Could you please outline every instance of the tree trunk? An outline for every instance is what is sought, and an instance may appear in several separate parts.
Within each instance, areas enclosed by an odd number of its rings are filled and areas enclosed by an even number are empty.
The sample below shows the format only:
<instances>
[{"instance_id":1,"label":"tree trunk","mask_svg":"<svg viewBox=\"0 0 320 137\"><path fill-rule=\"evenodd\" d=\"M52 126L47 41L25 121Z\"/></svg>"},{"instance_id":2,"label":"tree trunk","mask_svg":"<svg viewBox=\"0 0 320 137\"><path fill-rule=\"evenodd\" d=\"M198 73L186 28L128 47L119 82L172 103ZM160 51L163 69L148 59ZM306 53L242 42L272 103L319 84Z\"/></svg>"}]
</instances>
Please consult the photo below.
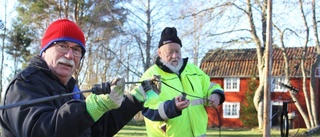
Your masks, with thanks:
<instances>
[{"instance_id":1,"label":"tree trunk","mask_svg":"<svg viewBox=\"0 0 320 137\"><path fill-rule=\"evenodd\" d=\"M256 91L255 90L254 100L253 100L255 108L256 108L257 112L257 116L259 129L262 129L263 127L263 88L264 88L263 84L260 83L263 83L263 79L261 82L259 79L259 85Z\"/></svg>"},{"instance_id":2,"label":"tree trunk","mask_svg":"<svg viewBox=\"0 0 320 137\"><path fill-rule=\"evenodd\" d=\"M5 30L3 31L2 40L1 53L1 57L0 72L0 102L2 98L1 94L2 96L3 87L2 82L3 84L3 77L4 61L4 54L5 44L6 34L7 36L6 32L7 28L6 30L7 18L7 0L5 0L4 3L4 11L5 9L4 17L4 21L2 25L3 25L2 27L0 23L0 29L1 29Z\"/></svg>"},{"instance_id":3,"label":"tree trunk","mask_svg":"<svg viewBox=\"0 0 320 137\"><path fill-rule=\"evenodd\" d=\"M316 106L317 104L316 97L314 89L315 86L316 88L315 81L315 74L316 68L317 68L319 63L319 59L318 58L320 57L318 53L318 56L315 62L311 65L310 72L310 86L309 84L310 90L309 88L310 96L310 103L312 118L311 116L310 120L313 125L310 126L313 127L314 127L318 125L318 113L317 115L318 110Z\"/></svg>"},{"instance_id":4,"label":"tree trunk","mask_svg":"<svg viewBox=\"0 0 320 137\"><path fill-rule=\"evenodd\" d=\"M309 96L307 92L306 85L306 75L304 69L305 71L305 68L303 64L304 64L304 59L302 59L301 62L301 67L303 78L303 83L302 81L303 85L302 83L303 86L302 86L305 99L306 107L307 111L309 116L307 116L311 119L312 117L311 112L310 101ZM306 127L309 129L313 124L312 119L308 124L305 120Z\"/></svg>"},{"instance_id":5,"label":"tree trunk","mask_svg":"<svg viewBox=\"0 0 320 137\"><path fill-rule=\"evenodd\" d=\"M263 127L263 105L263 97L264 81L264 77L265 77L263 69L264 67L263 54L264 48L261 48L261 42L258 36L257 35L256 28L253 20L254 20L253 18L251 1L249 0L246 1L247 5L247 10L246 14L248 18L249 22L251 35L255 43L256 44L258 65L257 66L259 74L259 86L255 92L254 98L254 102L256 109L258 113L257 117L258 117L259 128L262 129ZM265 27L264 29L266 29Z\"/></svg>"},{"instance_id":6,"label":"tree trunk","mask_svg":"<svg viewBox=\"0 0 320 137\"><path fill-rule=\"evenodd\" d=\"M312 64L311 68L310 85L310 91L311 101L311 105L313 116L314 123L315 125L319 125L319 115L317 114L318 110L318 108L317 106L319 105L316 100L316 95L314 95L315 90L316 86L315 81L316 80L315 75L316 68L319 67L320 59L320 50L319 41L317 25L316 14L315 4L315 0L312 0L312 20L314 36L315 41L316 45L316 50L317 56L316 61Z\"/></svg>"}]
</instances>

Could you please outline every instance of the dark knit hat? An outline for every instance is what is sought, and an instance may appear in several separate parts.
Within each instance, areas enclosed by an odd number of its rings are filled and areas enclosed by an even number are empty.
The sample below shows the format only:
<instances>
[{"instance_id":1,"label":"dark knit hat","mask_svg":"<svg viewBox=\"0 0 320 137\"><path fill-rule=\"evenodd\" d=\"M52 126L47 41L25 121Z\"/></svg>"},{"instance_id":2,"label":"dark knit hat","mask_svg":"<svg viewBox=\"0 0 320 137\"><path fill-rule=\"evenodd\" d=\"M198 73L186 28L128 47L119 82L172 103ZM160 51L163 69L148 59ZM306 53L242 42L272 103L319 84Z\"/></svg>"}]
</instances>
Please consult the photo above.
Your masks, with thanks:
<instances>
[{"instance_id":1,"label":"dark knit hat","mask_svg":"<svg viewBox=\"0 0 320 137\"><path fill-rule=\"evenodd\" d=\"M85 49L85 39L84 35L82 31L78 26L77 24L67 19L60 19L51 23L47 29L42 40L40 55L41 56L44 51L54 42L61 41L67 41L74 42L78 44L82 47L83 51L82 54L82 58L84 55L86 50Z\"/></svg>"},{"instance_id":2,"label":"dark knit hat","mask_svg":"<svg viewBox=\"0 0 320 137\"><path fill-rule=\"evenodd\" d=\"M160 39L158 48L159 48L163 45L167 44L168 43L176 43L180 44L181 48L182 46L182 45L181 41L177 35L177 31L175 27L167 27L162 31L161 36L161 38Z\"/></svg>"}]
</instances>

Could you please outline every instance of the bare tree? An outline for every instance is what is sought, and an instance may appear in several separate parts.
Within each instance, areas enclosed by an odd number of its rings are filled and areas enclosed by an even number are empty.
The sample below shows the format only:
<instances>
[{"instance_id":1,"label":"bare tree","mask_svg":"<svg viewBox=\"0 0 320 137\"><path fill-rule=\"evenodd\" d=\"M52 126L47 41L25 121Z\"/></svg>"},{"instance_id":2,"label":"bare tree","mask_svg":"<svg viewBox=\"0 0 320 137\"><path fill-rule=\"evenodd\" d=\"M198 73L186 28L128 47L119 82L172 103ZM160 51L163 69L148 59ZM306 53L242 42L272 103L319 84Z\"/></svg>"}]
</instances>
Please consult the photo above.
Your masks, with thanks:
<instances>
[{"instance_id":1,"label":"bare tree","mask_svg":"<svg viewBox=\"0 0 320 137\"><path fill-rule=\"evenodd\" d=\"M3 78L4 62L4 54L5 44L7 29L6 30L7 16L7 0L5 0L4 3L5 15L4 19L5 19L4 21L0 20L0 29L2 33L0 33L2 35L0 35L2 39L1 52L0 73L0 78L1 76L0 83L0 93L2 92L3 88ZM0 94L0 102L2 97L1 95L3 94Z\"/></svg>"},{"instance_id":2,"label":"bare tree","mask_svg":"<svg viewBox=\"0 0 320 137\"><path fill-rule=\"evenodd\" d=\"M207 1L196 1L188 0L190 1L185 1L180 5L184 5L185 6L180 9L179 14L181 16L175 16L177 15L171 13L172 18L177 21L182 23L178 23L180 24L185 24L183 25L176 25L181 28L180 29L180 36L183 42L183 49L187 52L182 52L187 55L189 56L195 65L199 65L201 57L203 57L205 51L209 49L209 45L205 44L209 41L207 36L202 34L205 34L209 30L211 29L206 28L207 24L208 26L211 19L214 18L211 14L215 8L213 7L205 9L200 9L198 8L202 5L207 4Z\"/></svg>"},{"instance_id":3,"label":"bare tree","mask_svg":"<svg viewBox=\"0 0 320 137\"><path fill-rule=\"evenodd\" d=\"M302 38L304 38L304 42L302 50L302 54L300 58L300 62L299 66L301 67L301 72L303 81L302 82L302 90L304 94L305 101L306 107L307 112L304 111L295 95L290 92L290 95L294 102L300 114L304 120L305 125L309 129L318 125L318 116L316 107L317 103L316 103L314 90L315 84L315 71L316 69L319 65L319 51L318 53L319 42L317 32L317 28L315 14L316 9L315 5L315 1L313 1L311 5L312 17L311 21L313 24L314 38L315 44L316 42L317 53L317 57L314 63L311 65L310 70L310 88L308 92L306 85L307 85L307 76L306 64L305 62L308 51L307 51L310 40L310 31L309 27L308 22L304 8L304 5L306 5L303 1L299 0L299 8L301 15L304 28L305 36ZM287 57L287 53L285 48L284 39L284 33L285 31L289 31L298 36L297 32L291 29L287 28L282 31L277 27L276 27L279 32L280 36L280 41L281 49L282 49L285 62L285 69L286 79L288 83L290 83L289 79L289 75L291 70L289 68L289 61Z\"/></svg>"},{"instance_id":4,"label":"bare tree","mask_svg":"<svg viewBox=\"0 0 320 137\"><path fill-rule=\"evenodd\" d=\"M263 100L263 91L265 84L265 73L266 69L264 67L265 58L264 57L264 49L266 41L266 20L267 0L263 0L263 2L259 3L258 4L261 10L260 16L261 14L262 28L262 34L263 38L261 41L257 33L258 33L253 14L254 14L252 8L253 8L251 0L246 0L246 9L241 8L241 7L234 3L230 3L230 5L234 6L241 11L247 16L249 26L250 26L248 30L246 30L250 32L252 41L255 45L257 50L257 56L258 64L257 64L259 80L259 85L256 90L255 93L254 97L254 101L253 101L257 111L259 129L263 128Z\"/></svg>"},{"instance_id":5,"label":"bare tree","mask_svg":"<svg viewBox=\"0 0 320 137\"><path fill-rule=\"evenodd\" d=\"M304 46L303 54L301 58L301 63L300 63L302 75L303 77L303 87L302 87L305 99L306 99L306 106L309 116L309 118L312 118L312 113L310 113L311 111L310 101L307 89L306 88L306 82L307 78L305 68L305 63L307 50L307 46L309 41L309 35L310 31L308 26L308 22L307 22L305 14L303 9L303 5L301 0L299 0L300 10L302 14L302 17L305 30L305 41L303 46ZM311 120L309 121L306 116L304 116L304 120L307 127L309 129L312 124L313 126L313 120Z\"/></svg>"},{"instance_id":6,"label":"bare tree","mask_svg":"<svg viewBox=\"0 0 320 137\"><path fill-rule=\"evenodd\" d=\"M250 47L254 46L257 50L257 55L258 65L257 63L259 81L260 83L255 93L254 103L258 113L259 128L262 129L263 126L262 121L263 115L262 111L263 101L264 77L265 72L264 71L265 53L264 49L266 41L266 20L267 12L266 14L267 5L266 7L267 0L257 1L245 0L247 1L228 1L212 2L210 6L199 11L211 11L215 18L211 18L210 26L213 33L208 34L210 37L214 37L216 41L210 45L220 44L224 47L228 47L232 45L246 45L246 47ZM284 42L288 41L288 46L294 46L309 45L305 40L308 40L310 36L305 36L303 40L300 36L302 32L306 32L306 29L302 30L300 28L306 28L302 20L306 19L297 20L291 24L286 23L287 14L295 16L300 11L296 8L299 3L286 1L275 1L275 9L280 8L283 10L275 10L273 22L276 29L283 28L287 28L282 31L278 30L278 33L273 34L275 38L272 44L281 43L278 45L284 45ZM310 111L316 111L312 107L315 103L312 98L306 100L311 100L310 104ZM283 37L285 30L290 32L285 39ZM308 124L308 117L314 117L312 114L306 117L305 123ZM298 45L289 45L292 44L292 40L296 40ZM314 24L314 32L318 32L315 29L317 22L315 19ZM284 70L288 79L289 70ZM192 13L194 14L189 13L189 16L199 14L199 12ZM317 67L318 63L315 62L313 69ZM296 104L297 108L302 110L301 106ZM286 19L280 19L278 16L286 17ZM293 38L293 33L294 34L299 37ZM285 46L282 46L283 50L285 54ZM304 44L298 44L302 41L305 41ZM300 3L303 5L307 5L309 3ZM219 24L223 24L215 26L211 24ZM314 8L314 16L316 10ZM300 13L305 14L301 10ZM245 16L247 20L243 20ZM314 37L318 39L318 36ZM187 17L186 15L182 17ZM309 114L309 112L304 114Z\"/></svg>"},{"instance_id":7,"label":"bare tree","mask_svg":"<svg viewBox=\"0 0 320 137\"><path fill-rule=\"evenodd\" d=\"M312 7L311 5L312 13L312 23L313 29L312 29L314 33L313 38L315 42L316 51L317 55L315 62L311 65L310 76L310 82L311 80L310 87L311 106L312 114L312 118L314 125L311 126L315 126L319 125L319 116L317 112L319 112L317 108L317 106L319 106L320 105L316 103L316 101L314 93L315 92L314 90L316 87L315 80L316 82L315 74L316 68L319 67L320 59L320 47L319 42L318 27L319 20L317 20L316 15L316 1L314 0L312 0Z\"/></svg>"},{"instance_id":8,"label":"bare tree","mask_svg":"<svg viewBox=\"0 0 320 137\"><path fill-rule=\"evenodd\" d=\"M141 63L143 70L140 69L140 74L151 66L153 62L154 54L152 53L155 53L156 44L152 42L153 38L153 34L156 27L155 23L156 24L158 19L153 16L159 14L153 12L158 12L153 9L157 8L157 2L154 2L155 5L152 6L150 0L145 1L141 0L140 0L133 3L128 7L131 16L129 17L129 21L126 27L125 28L128 35L131 36L133 42L134 41L133 45L136 45L136 48L133 48L138 52L135 57L132 57L137 60L136 61Z\"/></svg>"}]
</instances>

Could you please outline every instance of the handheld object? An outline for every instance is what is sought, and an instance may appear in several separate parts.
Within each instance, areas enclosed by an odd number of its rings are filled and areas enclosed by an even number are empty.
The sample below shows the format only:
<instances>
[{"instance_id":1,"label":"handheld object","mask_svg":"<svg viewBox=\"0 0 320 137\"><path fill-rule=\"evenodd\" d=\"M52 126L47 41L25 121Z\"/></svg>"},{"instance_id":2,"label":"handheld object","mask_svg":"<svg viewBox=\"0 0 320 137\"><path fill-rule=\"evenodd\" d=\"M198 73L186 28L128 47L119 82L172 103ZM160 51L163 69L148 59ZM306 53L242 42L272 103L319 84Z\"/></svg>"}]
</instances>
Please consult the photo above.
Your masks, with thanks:
<instances>
[{"instance_id":1,"label":"handheld object","mask_svg":"<svg viewBox=\"0 0 320 137\"><path fill-rule=\"evenodd\" d=\"M187 93L183 92L182 93L179 97L179 102L187 100L186 99L186 94Z\"/></svg>"},{"instance_id":2,"label":"handheld object","mask_svg":"<svg viewBox=\"0 0 320 137\"><path fill-rule=\"evenodd\" d=\"M141 84L143 88L143 89L146 93L146 102L149 102L151 104L156 104L158 102L159 98L158 94L153 91L149 82L150 81L143 81Z\"/></svg>"}]
</instances>

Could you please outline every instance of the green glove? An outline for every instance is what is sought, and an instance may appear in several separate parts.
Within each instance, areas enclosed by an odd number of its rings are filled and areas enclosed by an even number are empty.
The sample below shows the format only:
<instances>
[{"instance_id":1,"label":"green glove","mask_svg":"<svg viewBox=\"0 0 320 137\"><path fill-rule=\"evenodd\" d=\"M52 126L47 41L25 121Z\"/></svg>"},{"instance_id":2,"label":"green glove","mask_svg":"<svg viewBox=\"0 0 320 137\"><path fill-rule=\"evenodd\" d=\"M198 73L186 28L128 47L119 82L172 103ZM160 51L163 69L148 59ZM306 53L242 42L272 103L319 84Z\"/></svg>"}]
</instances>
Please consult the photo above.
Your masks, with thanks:
<instances>
[{"instance_id":1,"label":"green glove","mask_svg":"<svg viewBox=\"0 0 320 137\"><path fill-rule=\"evenodd\" d=\"M139 101L142 102L146 102L148 104L155 104L159 101L159 97L157 93L153 90L153 86L149 84L152 83L148 80L146 80L142 82L140 86L133 89L130 93L132 95Z\"/></svg>"},{"instance_id":2,"label":"green glove","mask_svg":"<svg viewBox=\"0 0 320 137\"><path fill-rule=\"evenodd\" d=\"M139 86L137 86L132 90L128 93L134 96L139 102L144 102L151 98L154 101L152 102L156 102L158 101L154 99L158 99L158 95L156 94L160 94L161 86L161 76L159 75L155 75L151 78L147 79L142 82L143 84ZM149 88L146 89L148 90L152 90L151 92L147 91L145 91L145 87L143 87L143 85L147 86L150 85L151 87L151 89Z\"/></svg>"},{"instance_id":3,"label":"green glove","mask_svg":"<svg viewBox=\"0 0 320 137\"><path fill-rule=\"evenodd\" d=\"M108 94L99 94L101 95L91 94L89 95L86 100L86 107L87 111L96 123L97 120L98 121L101 116L106 112L110 110L119 108L121 105L124 98L124 85L125 83L123 78L116 78L111 82L110 93Z\"/></svg>"},{"instance_id":4,"label":"green glove","mask_svg":"<svg viewBox=\"0 0 320 137\"><path fill-rule=\"evenodd\" d=\"M141 86L136 86L134 89L129 92L129 94L133 95L139 102L145 102L146 100L146 96L145 91L144 91L142 86L140 85Z\"/></svg>"}]
</instances>

